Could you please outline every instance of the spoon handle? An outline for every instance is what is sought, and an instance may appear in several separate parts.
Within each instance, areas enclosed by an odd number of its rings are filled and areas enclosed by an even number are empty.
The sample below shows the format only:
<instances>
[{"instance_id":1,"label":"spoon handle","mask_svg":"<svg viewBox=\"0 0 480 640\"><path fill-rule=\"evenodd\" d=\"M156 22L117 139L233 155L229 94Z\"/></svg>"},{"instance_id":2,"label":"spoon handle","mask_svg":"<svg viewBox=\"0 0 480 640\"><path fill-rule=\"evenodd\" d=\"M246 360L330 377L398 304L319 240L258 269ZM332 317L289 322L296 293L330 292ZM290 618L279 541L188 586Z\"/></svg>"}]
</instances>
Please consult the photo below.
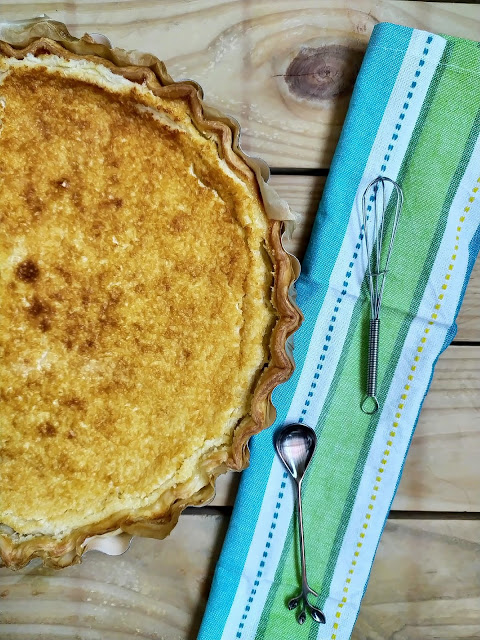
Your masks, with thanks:
<instances>
[{"instance_id":1,"label":"spoon handle","mask_svg":"<svg viewBox=\"0 0 480 640\"><path fill-rule=\"evenodd\" d=\"M296 482L297 488L297 507L299 526L300 547L301 555L302 588L305 593L308 589L307 577L306 568L305 545L304 535L303 516L302 508L301 485L301 480Z\"/></svg>"}]
</instances>

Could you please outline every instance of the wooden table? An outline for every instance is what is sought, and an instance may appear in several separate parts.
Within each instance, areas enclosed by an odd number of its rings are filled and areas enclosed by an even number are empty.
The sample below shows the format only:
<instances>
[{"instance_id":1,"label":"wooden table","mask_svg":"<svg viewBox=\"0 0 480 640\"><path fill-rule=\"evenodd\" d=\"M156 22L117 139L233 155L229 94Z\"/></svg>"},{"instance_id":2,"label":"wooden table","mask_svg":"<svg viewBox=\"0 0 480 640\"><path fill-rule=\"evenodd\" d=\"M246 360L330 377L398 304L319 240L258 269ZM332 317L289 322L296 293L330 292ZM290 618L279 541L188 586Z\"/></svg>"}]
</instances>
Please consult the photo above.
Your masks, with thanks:
<instances>
[{"instance_id":1,"label":"wooden table","mask_svg":"<svg viewBox=\"0 0 480 640\"><path fill-rule=\"evenodd\" d=\"M361 58L373 27L378 21L389 21L478 40L480 25L479 5L390 1L353 0L336 2L325 0L174 0L34 2L0 2L2 19L28 18L44 13L67 24L73 33L102 32L120 47L150 51L162 58L175 78L194 78L203 86L209 102L234 115L242 124L244 150L262 156L273 168L272 184L301 216L301 225L290 247L302 256ZM374 640L459 639L480 638L480 392L480 268L477 262L459 318L457 338L438 363L432 386L424 405L403 476L381 543L353 638ZM92 551L81 565L58 572L34 564L16 573L0 569L0 639L45 639L126 640L133 637L171 640L196 639L215 565L225 533L235 493L236 478L230 476L221 479L213 506L185 513L171 537L164 542L135 538L128 553L116 559ZM292 63L298 78L294 85L286 83L285 72ZM311 60L301 54L305 45L318 50Z\"/></svg>"}]
</instances>

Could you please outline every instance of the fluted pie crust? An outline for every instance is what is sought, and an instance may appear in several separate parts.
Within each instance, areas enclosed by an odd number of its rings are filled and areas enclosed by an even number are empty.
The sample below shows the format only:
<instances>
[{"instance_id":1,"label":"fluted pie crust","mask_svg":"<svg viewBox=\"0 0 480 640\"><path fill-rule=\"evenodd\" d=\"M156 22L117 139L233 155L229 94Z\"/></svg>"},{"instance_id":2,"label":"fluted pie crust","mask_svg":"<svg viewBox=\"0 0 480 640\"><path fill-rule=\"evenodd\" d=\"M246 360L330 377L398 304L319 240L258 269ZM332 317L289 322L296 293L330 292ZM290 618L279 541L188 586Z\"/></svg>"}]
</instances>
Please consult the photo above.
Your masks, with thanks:
<instances>
[{"instance_id":1,"label":"fluted pie crust","mask_svg":"<svg viewBox=\"0 0 480 640\"><path fill-rule=\"evenodd\" d=\"M119 66L105 57L78 54L55 41L41 38L21 50L0 42L0 294L2 300L0 322L0 552L5 565L18 569L36 555L57 568L80 561L85 538L114 531L157 537L168 535L185 506L202 504L213 496L215 478L227 469L242 470L248 463L247 440L272 422L274 413L270 398L273 388L289 378L293 367L285 342L300 323L300 314L289 294L294 277L291 260L281 245L282 221L268 219L256 175L234 146L234 125L227 118L207 116L197 84L173 82L162 64Z\"/></svg>"}]
</instances>

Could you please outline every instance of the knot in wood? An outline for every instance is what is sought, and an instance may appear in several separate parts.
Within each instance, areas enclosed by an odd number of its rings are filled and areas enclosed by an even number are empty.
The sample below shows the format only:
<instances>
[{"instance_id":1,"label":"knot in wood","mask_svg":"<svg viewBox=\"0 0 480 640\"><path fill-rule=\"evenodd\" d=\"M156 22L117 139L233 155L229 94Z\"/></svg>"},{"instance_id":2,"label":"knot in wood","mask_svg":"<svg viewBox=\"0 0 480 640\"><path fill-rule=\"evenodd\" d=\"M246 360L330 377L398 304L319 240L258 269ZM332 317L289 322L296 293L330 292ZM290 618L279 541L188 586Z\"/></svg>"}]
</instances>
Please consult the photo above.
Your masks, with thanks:
<instances>
[{"instance_id":1,"label":"knot in wood","mask_svg":"<svg viewBox=\"0 0 480 640\"><path fill-rule=\"evenodd\" d=\"M327 100L350 94L354 85L363 56L362 52L343 45L332 44L314 48L310 47L303 47L292 61L289 66L284 77L289 90L298 97L309 100Z\"/></svg>"}]
</instances>

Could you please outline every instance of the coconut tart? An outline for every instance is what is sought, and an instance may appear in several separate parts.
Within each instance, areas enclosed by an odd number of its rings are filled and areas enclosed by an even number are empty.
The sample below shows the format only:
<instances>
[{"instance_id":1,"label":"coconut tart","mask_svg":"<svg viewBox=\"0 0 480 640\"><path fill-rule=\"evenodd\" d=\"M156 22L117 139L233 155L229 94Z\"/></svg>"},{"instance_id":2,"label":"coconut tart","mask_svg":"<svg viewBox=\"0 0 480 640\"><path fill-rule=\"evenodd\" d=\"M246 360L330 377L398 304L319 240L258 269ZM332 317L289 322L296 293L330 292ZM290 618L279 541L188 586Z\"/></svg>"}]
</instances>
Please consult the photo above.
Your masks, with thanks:
<instances>
[{"instance_id":1,"label":"coconut tart","mask_svg":"<svg viewBox=\"0 0 480 640\"><path fill-rule=\"evenodd\" d=\"M197 84L173 82L159 61L153 67L121 66L103 56L78 54L44 37L21 49L0 42L0 548L3 563L15 569L39 555L48 565L62 567L80 560L86 538L111 532L165 537L186 505L199 505L212 497L215 477L228 469L240 470L248 464L247 439L272 423L274 413L270 399L273 388L290 376L293 366L285 344L301 320L290 291L294 276L291 259L281 246L282 221L269 219L257 176L235 145L235 127L228 118L207 116Z\"/></svg>"}]
</instances>

